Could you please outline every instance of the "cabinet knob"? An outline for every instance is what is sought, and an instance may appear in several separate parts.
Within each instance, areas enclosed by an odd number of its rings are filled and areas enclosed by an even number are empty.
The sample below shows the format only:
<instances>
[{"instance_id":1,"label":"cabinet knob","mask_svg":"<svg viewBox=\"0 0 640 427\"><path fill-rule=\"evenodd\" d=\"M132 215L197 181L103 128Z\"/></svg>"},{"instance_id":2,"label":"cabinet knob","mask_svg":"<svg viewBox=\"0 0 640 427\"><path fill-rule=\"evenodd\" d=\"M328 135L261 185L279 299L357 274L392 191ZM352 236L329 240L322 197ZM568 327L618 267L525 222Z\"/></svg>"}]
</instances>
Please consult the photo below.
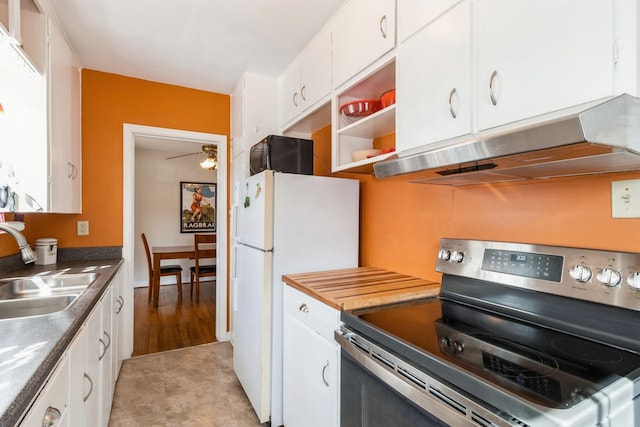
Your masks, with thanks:
<instances>
[{"instance_id":1,"label":"cabinet knob","mask_svg":"<svg viewBox=\"0 0 640 427\"><path fill-rule=\"evenodd\" d=\"M309 308L308 308L307 304L304 303L300 305L299 310L300 311L304 313L308 313L309 312Z\"/></svg>"}]
</instances>

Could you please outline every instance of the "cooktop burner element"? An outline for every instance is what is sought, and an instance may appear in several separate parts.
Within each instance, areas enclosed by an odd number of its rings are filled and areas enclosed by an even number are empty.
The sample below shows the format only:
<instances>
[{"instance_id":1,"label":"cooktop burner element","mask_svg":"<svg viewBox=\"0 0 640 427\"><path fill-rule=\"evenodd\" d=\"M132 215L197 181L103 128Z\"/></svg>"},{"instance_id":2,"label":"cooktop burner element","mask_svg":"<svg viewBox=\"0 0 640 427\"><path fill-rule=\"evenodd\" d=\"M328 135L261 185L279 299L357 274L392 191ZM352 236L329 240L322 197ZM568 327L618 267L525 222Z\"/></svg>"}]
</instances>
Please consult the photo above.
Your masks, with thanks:
<instances>
[{"instance_id":1,"label":"cooktop burner element","mask_svg":"<svg viewBox=\"0 0 640 427\"><path fill-rule=\"evenodd\" d=\"M640 268L640 254L500 242L442 239L436 269L443 273L441 293L437 298L343 312L342 317L347 333L364 338L373 346L377 345L425 373L464 393L500 417L508 413L517 421L512 425L577 426L635 421L633 400L640 398L632 385L640 380L640 291L637 286Z\"/></svg>"}]
</instances>

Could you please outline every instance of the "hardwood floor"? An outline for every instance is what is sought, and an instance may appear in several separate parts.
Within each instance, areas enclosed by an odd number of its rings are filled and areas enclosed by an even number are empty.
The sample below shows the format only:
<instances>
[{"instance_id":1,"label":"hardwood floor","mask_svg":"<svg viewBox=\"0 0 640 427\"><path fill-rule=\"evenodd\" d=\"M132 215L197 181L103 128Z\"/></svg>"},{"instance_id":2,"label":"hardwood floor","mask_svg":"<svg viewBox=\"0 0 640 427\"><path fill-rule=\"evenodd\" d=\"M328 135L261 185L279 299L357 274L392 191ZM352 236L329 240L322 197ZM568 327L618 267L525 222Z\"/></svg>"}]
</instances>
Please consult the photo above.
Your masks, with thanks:
<instances>
[{"instance_id":1,"label":"hardwood floor","mask_svg":"<svg viewBox=\"0 0 640 427\"><path fill-rule=\"evenodd\" d=\"M200 300L197 304L189 297L190 287L188 283L183 284L183 297L179 302L177 286L173 285L161 286L158 309L154 308L148 300L148 288L135 288L134 293L134 347L133 356L137 356L203 344L215 342L215 284L205 282L200 285Z\"/></svg>"}]
</instances>

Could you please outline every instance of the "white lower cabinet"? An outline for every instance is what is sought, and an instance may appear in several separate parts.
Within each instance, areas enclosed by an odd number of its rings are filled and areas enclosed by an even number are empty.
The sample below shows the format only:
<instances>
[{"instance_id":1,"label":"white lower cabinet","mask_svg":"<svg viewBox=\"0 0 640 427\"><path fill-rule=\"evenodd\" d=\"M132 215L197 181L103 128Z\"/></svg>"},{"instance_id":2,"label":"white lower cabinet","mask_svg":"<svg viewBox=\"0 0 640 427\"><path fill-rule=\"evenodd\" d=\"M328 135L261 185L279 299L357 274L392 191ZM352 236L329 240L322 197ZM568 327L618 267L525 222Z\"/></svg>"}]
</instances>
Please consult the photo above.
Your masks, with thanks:
<instances>
[{"instance_id":1,"label":"white lower cabinet","mask_svg":"<svg viewBox=\"0 0 640 427\"><path fill-rule=\"evenodd\" d=\"M70 423L69 410L69 392L70 388L69 379L69 358L66 353L61 360L33 405L20 425L23 427L41 427L45 426L54 427L66 427L74 425Z\"/></svg>"},{"instance_id":2,"label":"white lower cabinet","mask_svg":"<svg viewBox=\"0 0 640 427\"><path fill-rule=\"evenodd\" d=\"M99 360L100 348L98 339L101 333L101 323L100 306L96 308L85 324L70 347L69 355L71 367L70 372L70 425L76 426L89 425L96 425L100 417L100 367Z\"/></svg>"},{"instance_id":3,"label":"white lower cabinet","mask_svg":"<svg viewBox=\"0 0 640 427\"><path fill-rule=\"evenodd\" d=\"M121 270L116 275L70 345L62 361L36 402L20 425L26 427L48 425L42 422L43 413L42 406L56 408L64 417L64 422L50 425L55 427L66 426L74 427L78 426L107 427L109 419L116 379L123 360L129 358L132 352L133 324L129 316L133 312L132 289L125 286ZM49 388L56 391L52 393L48 392ZM56 411L50 411L54 416ZM43 398L45 403L40 403ZM64 373L59 372L64 369Z\"/></svg>"},{"instance_id":4,"label":"white lower cabinet","mask_svg":"<svg viewBox=\"0 0 640 427\"><path fill-rule=\"evenodd\" d=\"M112 308L113 288L111 287L103 296L101 304L101 313L102 317L100 338L98 339L100 353L98 359L100 367L101 405L100 413L102 418L102 426L106 427L108 424L110 413L113 394L112 363L113 354L112 323Z\"/></svg>"},{"instance_id":5,"label":"white lower cabinet","mask_svg":"<svg viewBox=\"0 0 640 427\"><path fill-rule=\"evenodd\" d=\"M111 372L112 367L111 350L111 313L112 287L103 296L72 344L69 351L71 363L70 382L71 408L70 412L71 426L107 426L110 414L113 386Z\"/></svg>"},{"instance_id":6,"label":"white lower cabinet","mask_svg":"<svg viewBox=\"0 0 640 427\"><path fill-rule=\"evenodd\" d=\"M339 425L339 346L333 338L333 331L338 328L340 312L305 294L285 285L284 298L283 353L283 422L288 427L327 427Z\"/></svg>"}]
</instances>

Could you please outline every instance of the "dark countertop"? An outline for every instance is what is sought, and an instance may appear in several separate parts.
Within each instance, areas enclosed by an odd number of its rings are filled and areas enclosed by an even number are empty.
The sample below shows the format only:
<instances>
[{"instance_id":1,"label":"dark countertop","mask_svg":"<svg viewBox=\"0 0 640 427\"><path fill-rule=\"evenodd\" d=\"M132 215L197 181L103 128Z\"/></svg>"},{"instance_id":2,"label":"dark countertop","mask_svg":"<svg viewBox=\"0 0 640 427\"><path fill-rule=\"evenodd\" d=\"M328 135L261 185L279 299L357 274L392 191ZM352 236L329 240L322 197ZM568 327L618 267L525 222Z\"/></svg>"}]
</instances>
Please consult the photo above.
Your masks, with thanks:
<instances>
[{"instance_id":1,"label":"dark countertop","mask_svg":"<svg viewBox=\"0 0 640 427\"><path fill-rule=\"evenodd\" d=\"M123 259L106 259L104 260L68 261L44 266L30 265L0 274L0 278L27 276L49 272L46 274L96 272L97 278L67 309L56 313L28 318L0 320L0 426L12 426L18 423L28 409L67 348L102 295L123 262Z\"/></svg>"}]
</instances>

